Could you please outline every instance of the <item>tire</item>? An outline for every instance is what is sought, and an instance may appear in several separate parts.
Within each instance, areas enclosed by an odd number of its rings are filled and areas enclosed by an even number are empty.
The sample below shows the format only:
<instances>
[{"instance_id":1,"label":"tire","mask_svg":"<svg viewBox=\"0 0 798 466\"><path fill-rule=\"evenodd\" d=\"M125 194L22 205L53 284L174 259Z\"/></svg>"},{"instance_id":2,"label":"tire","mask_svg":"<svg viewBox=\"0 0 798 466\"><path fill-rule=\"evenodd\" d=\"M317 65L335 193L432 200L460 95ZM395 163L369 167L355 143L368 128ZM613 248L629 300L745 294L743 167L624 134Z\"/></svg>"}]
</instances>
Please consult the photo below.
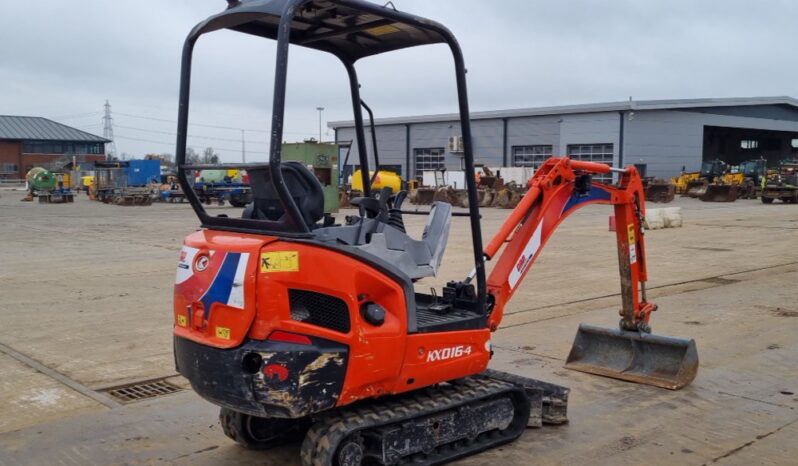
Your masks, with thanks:
<instances>
[{"instance_id":1,"label":"tire","mask_svg":"<svg viewBox=\"0 0 798 466\"><path fill-rule=\"evenodd\" d=\"M242 208L246 206L247 202L242 202L239 198L235 197L231 197L228 202L234 207L238 208Z\"/></svg>"},{"instance_id":2,"label":"tire","mask_svg":"<svg viewBox=\"0 0 798 466\"><path fill-rule=\"evenodd\" d=\"M271 418L262 418L235 411L225 408L221 408L219 416L224 434L245 448L255 450L263 450L287 443L302 440L310 426L308 418L293 419Z\"/></svg>"},{"instance_id":3,"label":"tire","mask_svg":"<svg viewBox=\"0 0 798 466\"><path fill-rule=\"evenodd\" d=\"M774 200L773 198L766 197L762 196L764 197L761 197L761 202L764 204L772 204Z\"/></svg>"}]
</instances>

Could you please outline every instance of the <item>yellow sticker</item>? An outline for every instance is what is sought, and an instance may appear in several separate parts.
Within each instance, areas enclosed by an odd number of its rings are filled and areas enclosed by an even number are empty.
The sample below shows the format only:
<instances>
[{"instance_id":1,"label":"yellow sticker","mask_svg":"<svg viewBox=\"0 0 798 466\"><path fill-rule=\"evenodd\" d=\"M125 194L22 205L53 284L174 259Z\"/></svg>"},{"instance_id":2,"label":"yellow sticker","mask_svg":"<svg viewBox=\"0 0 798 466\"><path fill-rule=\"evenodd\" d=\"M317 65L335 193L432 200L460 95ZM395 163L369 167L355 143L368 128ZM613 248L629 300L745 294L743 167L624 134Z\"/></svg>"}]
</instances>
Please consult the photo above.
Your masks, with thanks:
<instances>
[{"instance_id":1,"label":"yellow sticker","mask_svg":"<svg viewBox=\"0 0 798 466\"><path fill-rule=\"evenodd\" d=\"M178 315L177 318L177 323L179 326L186 327L187 325L187 320L186 316L182 315Z\"/></svg>"},{"instance_id":2,"label":"yellow sticker","mask_svg":"<svg viewBox=\"0 0 798 466\"><path fill-rule=\"evenodd\" d=\"M231 330L228 328L217 326L215 330L216 336L217 338L221 338L226 340L230 340Z\"/></svg>"},{"instance_id":3,"label":"yellow sticker","mask_svg":"<svg viewBox=\"0 0 798 466\"><path fill-rule=\"evenodd\" d=\"M262 253L260 263L260 271L264 273L275 272L295 272L299 271L299 255L298 251L272 251Z\"/></svg>"},{"instance_id":4,"label":"yellow sticker","mask_svg":"<svg viewBox=\"0 0 798 466\"><path fill-rule=\"evenodd\" d=\"M364 31L374 36L380 36L395 33L401 30L395 26L391 25L382 25L384 26L379 26L367 29Z\"/></svg>"},{"instance_id":5,"label":"yellow sticker","mask_svg":"<svg viewBox=\"0 0 798 466\"><path fill-rule=\"evenodd\" d=\"M629 244L635 244L635 228L633 224L629 224L627 229L628 231L628 240Z\"/></svg>"}]
</instances>

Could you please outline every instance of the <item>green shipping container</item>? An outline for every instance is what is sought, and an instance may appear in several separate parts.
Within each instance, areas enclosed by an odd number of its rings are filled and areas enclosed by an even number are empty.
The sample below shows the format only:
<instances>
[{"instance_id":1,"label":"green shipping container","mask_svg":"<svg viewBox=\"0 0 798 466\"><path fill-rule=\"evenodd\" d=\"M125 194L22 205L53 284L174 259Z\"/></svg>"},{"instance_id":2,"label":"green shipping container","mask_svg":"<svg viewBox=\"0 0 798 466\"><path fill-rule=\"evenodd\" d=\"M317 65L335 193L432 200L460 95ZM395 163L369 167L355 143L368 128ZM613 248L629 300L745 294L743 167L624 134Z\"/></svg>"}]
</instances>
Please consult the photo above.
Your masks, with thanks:
<instances>
[{"instance_id":1,"label":"green shipping container","mask_svg":"<svg viewBox=\"0 0 798 466\"><path fill-rule=\"evenodd\" d=\"M282 148L282 161L296 161L302 163L314 173L321 183L324 191L325 202L324 213L334 213L339 211L339 192L338 163L339 145L332 143L320 143L313 140L300 143L283 143Z\"/></svg>"}]
</instances>

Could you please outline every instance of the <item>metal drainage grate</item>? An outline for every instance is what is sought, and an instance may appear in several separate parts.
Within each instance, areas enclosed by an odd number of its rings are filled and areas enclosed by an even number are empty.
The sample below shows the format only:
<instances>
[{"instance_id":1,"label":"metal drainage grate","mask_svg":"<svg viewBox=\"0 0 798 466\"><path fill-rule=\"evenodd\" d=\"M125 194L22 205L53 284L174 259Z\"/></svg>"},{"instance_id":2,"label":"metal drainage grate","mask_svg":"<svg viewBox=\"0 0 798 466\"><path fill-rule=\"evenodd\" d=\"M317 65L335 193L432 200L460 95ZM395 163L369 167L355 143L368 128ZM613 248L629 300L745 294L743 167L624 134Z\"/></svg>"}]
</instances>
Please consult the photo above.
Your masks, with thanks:
<instances>
[{"instance_id":1,"label":"metal drainage grate","mask_svg":"<svg viewBox=\"0 0 798 466\"><path fill-rule=\"evenodd\" d=\"M130 403L141 400L160 396L178 392L183 389L161 379L162 380L146 381L127 385L119 387L114 387L103 390L104 391L122 403Z\"/></svg>"}]
</instances>

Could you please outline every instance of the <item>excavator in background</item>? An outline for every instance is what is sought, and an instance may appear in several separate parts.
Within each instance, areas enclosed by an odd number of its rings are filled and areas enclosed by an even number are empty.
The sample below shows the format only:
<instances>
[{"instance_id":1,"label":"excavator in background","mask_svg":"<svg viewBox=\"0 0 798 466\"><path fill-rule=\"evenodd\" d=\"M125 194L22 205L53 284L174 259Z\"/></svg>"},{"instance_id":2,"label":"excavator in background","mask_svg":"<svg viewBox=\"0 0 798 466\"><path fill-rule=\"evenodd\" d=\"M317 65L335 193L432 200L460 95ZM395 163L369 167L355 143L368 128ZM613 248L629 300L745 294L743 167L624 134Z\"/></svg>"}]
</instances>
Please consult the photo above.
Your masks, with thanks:
<instances>
[{"instance_id":1,"label":"excavator in background","mask_svg":"<svg viewBox=\"0 0 798 466\"><path fill-rule=\"evenodd\" d=\"M651 334L651 317L658 307L646 297L647 265L642 224L646 209L641 178L634 167L620 168L562 157L546 160L527 183L527 192L488 244L483 246L463 54L453 34L436 22L362 0L230 0L226 10L198 24L185 40L181 72L176 154L179 181L203 228L186 237L177 266L173 308L175 365L200 396L221 407L220 420L225 434L248 448L267 448L292 439L303 439L300 453L303 466L356 466L366 464L440 464L515 440L528 425L563 418L568 389L537 380L486 369L493 354L491 338L500 325L506 307L558 225L579 208L596 203L614 207L621 292L619 327L608 329L581 324L566 363L566 368L676 390L690 383L698 371L695 341ZM420 213L401 209L408 192L372 191L367 152L359 150L363 195L350 201L359 211L341 223L325 213L321 183L304 164L281 160L288 54L291 43L333 54L348 72L358 147L366 147L356 62L370 56L427 44L445 44L453 56L469 212L454 212L450 203L433 202L420 240L406 234L403 216ZM253 197L240 218L208 213L193 190L187 174L211 166L185 164L193 47L200 35L225 28L277 41L269 164L216 165L219 169L242 168L249 174ZM438 290L417 291L418 283L439 273L453 217L462 217L470 227L474 269ZM617 172L617 184L602 184L593 178ZM466 225L457 225L459 235L469 235ZM488 276L485 261L497 262Z\"/></svg>"}]
</instances>

